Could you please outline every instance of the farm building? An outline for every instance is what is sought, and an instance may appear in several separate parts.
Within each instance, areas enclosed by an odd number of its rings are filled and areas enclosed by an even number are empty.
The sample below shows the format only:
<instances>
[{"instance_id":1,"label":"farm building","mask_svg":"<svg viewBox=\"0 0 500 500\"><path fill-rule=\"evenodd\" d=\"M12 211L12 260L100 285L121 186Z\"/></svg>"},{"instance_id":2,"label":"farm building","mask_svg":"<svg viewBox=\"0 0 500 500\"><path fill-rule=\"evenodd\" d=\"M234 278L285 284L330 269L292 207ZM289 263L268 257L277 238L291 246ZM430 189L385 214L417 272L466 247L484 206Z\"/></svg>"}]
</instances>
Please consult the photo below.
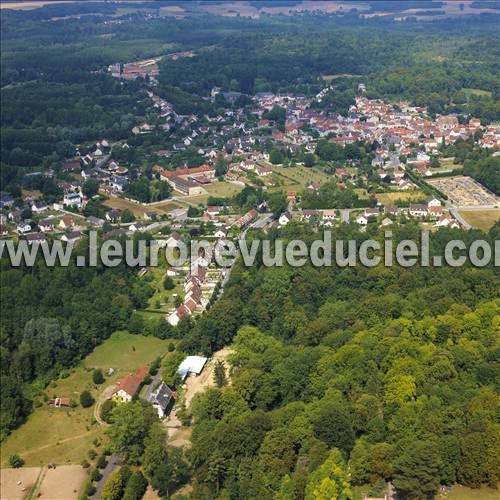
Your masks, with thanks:
<instances>
[{"instance_id":1,"label":"farm building","mask_svg":"<svg viewBox=\"0 0 500 500\"><path fill-rule=\"evenodd\" d=\"M198 376L202 371L207 361L207 358L200 356L187 356L182 362L179 366L177 372L183 380L189 376Z\"/></svg>"}]
</instances>

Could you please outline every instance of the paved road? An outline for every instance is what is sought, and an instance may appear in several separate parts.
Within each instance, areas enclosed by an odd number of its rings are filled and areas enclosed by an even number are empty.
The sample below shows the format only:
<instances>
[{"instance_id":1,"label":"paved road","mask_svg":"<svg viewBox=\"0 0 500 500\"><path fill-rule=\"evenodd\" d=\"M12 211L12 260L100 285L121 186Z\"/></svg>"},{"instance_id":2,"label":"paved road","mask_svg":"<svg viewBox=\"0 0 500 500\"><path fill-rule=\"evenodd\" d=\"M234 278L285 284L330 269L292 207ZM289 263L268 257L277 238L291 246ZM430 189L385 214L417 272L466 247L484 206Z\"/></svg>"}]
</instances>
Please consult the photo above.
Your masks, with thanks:
<instances>
[{"instance_id":1,"label":"paved road","mask_svg":"<svg viewBox=\"0 0 500 500\"><path fill-rule=\"evenodd\" d=\"M349 209L342 209L340 210L340 214L341 222L344 223L349 223L350 212Z\"/></svg>"},{"instance_id":2,"label":"paved road","mask_svg":"<svg viewBox=\"0 0 500 500\"><path fill-rule=\"evenodd\" d=\"M460 214L458 208L454 205L452 205L449 201L445 201L447 202L445 203L451 214L462 226L464 229L468 230L472 228L472 227Z\"/></svg>"},{"instance_id":3,"label":"paved road","mask_svg":"<svg viewBox=\"0 0 500 500\"><path fill-rule=\"evenodd\" d=\"M250 228L262 229L263 228L269 224L273 220L274 216L272 213L270 214L265 214L265 216L260 218L256 221L250 225ZM240 239L244 239L244 234L246 234L246 230L240 238Z\"/></svg>"},{"instance_id":4,"label":"paved road","mask_svg":"<svg viewBox=\"0 0 500 500\"><path fill-rule=\"evenodd\" d=\"M108 457L108 462L106 466L102 472L102 477L100 481L95 485L96 491L92 498L94 500L99 500L102 494L102 490L110 475L120 463L118 456L114 454Z\"/></svg>"}]
</instances>

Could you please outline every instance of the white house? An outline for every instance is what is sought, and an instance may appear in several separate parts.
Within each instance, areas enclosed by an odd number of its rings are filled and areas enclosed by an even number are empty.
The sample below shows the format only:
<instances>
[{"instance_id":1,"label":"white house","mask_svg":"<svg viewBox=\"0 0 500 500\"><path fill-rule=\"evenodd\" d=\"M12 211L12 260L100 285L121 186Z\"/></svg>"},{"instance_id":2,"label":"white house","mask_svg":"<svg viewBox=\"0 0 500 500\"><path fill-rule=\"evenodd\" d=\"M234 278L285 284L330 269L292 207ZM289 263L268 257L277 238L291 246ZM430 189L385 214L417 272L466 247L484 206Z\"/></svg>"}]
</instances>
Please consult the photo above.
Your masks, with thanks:
<instances>
[{"instance_id":1,"label":"white house","mask_svg":"<svg viewBox=\"0 0 500 500\"><path fill-rule=\"evenodd\" d=\"M291 215L289 212L285 212L279 217L278 222L280 226L285 226L292 220L292 216Z\"/></svg>"},{"instance_id":2,"label":"white house","mask_svg":"<svg viewBox=\"0 0 500 500\"><path fill-rule=\"evenodd\" d=\"M173 393L166 383L162 381L158 387L151 393L147 399L157 411L159 418L162 418L167 415L173 401Z\"/></svg>"},{"instance_id":3,"label":"white house","mask_svg":"<svg viewBox=\"0 0 500 500\"><path fill-rule=\"evenodd\" d=\"M48 232L53 230L54 228L53 222L49 220L44 220L39 222L39 227L42 232Z\"/></svg>"},{"instance_id":4,"label":"white house","mask_svg":"<svg viewBox=\"0 0 500 500\"><path fill-rule=\"evenodd\" d=\"M360 225L367 225L368 221L367 217L363 215L361 215L356 218L356 223Z\"/></svg>"},{"instance_id":5,"label":"white house","mask_svg":"<svg viewBox=\"0 0 500 500\"><path fill-rule=\"evenodd\" d=\"M46 211L48 208L47 204L43 201L36 201L35 203L34 201L31 207L32 208L32 212L39 213Z\"/></svg>"},{"instance_id":6,"label":"white house","mask_svg":"<svg viewBox=\"0 0 500 500\"><path fill-rule=\"evenodd\" d=\"M428 210L427 205L419 204L414 204L409 206L409 213L411 216L418 217L423 217L427 215L428 214Z\"/></svg>"},{"instance_id":7,"label":"white house","mask_svg":"<svg viewBox=\"0 0 500 500\"><path fill-rule=\"evenodd\" d=\"M324 209L322 212L322 216L323 222L329 221L333 221L335 219L336 215L336 210L334 209Z\"/></svg>"},{"instance_id":8,"label":"white house","mask_svg":"<svg viewBox=\"0 0 500 500\"><path fill-rule=\"evenodd\" d=\"M432 207L436 207L441 206L441 202L438 198L434 197L432 197L427 200L427 204L428 208Z\"/></svg>"},{"instance_id":9,"label":"white house","mask_svg":"<svg viewBox=\"0 0 500 500\"><path fill-rule=\"evenodd\" d=\"M82 208L83 204L83 200L82 196L78 193L72 192L68 193L66 193L63 198L63 204L66 206L74 206L78 208Z\"/></svg>"},{"instance_id":10,"label":"white house","mask_svg":"<svg viewBox=\"0 0 500 500\"><path fill-rule=\"evenodd\" d=\"M18 233L22 233L23 234L28 232L32 229L30 224L24 223L22 223L17 225L16 229Z\"/></svg>"}]
</instances>

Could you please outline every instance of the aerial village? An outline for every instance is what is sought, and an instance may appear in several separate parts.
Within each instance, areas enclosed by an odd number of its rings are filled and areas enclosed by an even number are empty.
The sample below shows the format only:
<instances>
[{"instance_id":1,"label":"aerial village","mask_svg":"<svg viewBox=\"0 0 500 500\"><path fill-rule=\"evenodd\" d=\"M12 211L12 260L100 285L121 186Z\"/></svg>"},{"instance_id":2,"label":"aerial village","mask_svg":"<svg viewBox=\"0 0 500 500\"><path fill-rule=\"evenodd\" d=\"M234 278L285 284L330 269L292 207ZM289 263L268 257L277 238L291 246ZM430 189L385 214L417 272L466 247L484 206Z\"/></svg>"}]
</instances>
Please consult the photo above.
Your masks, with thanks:
<instances>
[{"instance_id":1,"label":"aerial village","mask_svg":"<svg viewBox=\"0 0 500 500\"><path fill-rule=\"evenodd\" d=\"M148 121L137 123L130 129L130 140L114 142L104 137L96 143L78 145L74 155L51 167L26 174L25 186L19 198L4 192L0 199L0 233L2 238L25 239L31 244L42 244L55 239L75 244L86 239L89 230L97 230L102 239L152 236L165 247L174 246L178 240L209 239L213 245L201 255L193 256L185 268L166 268L161 271L172 280L176 289L157 298L157 306L171 326L176 326L182 317L200 314L218 295L229 271L216 267L213 256L216 242L222 239L236 239L249 228L283 227L292 222L312 225L316 230L341 224L357 224L363 230L374 224L382 228L413 219L432 230L441 227L470 229L470 225L460 214L460 209L498 208L499 198L469 176L452 175L460 166L443 157L442 148L460 141L473 140L478 147L495 152L500 146L500 126L482 126L479 119L460 120L454 115L430 117L426 109L404 102L390 103L366 98L366 85L360 83L357 95L346 116L326 111L319 106L335 88L329 84L313 98L290 94L258 93L252 97L214 87L208 101L220 104L223 111L215 116L183 115L175 110L175 106L155 93L156 59L130 65L109 67L109 73L118 78L152 77L153 82L147 91ZM268 203L273 196L281 196L283 201L276 209ZM186 57L190 55L175 54L171 57Z\"/></svg>"}]
</instances>

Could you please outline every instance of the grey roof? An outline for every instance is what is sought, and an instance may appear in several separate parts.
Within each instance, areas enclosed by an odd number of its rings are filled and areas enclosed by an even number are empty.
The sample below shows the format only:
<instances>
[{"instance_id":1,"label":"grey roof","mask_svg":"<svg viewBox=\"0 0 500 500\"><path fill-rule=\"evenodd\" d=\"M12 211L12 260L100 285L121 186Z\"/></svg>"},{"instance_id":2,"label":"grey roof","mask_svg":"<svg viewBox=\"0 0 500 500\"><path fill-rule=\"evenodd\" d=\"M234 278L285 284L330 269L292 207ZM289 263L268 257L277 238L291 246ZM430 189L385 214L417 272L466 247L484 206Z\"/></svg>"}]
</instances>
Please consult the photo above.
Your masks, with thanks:
<instances>
[{"instance_id":1,"label":"grey roof","mask_svg":"<svg viewBox=\"0 0 500 500\"><path fill-rule=\"evenodd\" d=\"M164 410L166 409L169 403L173 396L173 393L166 383L162 381L156 390L149 396L148 401L153 404L160 406Z\"/></svg>"}]
</instances>

